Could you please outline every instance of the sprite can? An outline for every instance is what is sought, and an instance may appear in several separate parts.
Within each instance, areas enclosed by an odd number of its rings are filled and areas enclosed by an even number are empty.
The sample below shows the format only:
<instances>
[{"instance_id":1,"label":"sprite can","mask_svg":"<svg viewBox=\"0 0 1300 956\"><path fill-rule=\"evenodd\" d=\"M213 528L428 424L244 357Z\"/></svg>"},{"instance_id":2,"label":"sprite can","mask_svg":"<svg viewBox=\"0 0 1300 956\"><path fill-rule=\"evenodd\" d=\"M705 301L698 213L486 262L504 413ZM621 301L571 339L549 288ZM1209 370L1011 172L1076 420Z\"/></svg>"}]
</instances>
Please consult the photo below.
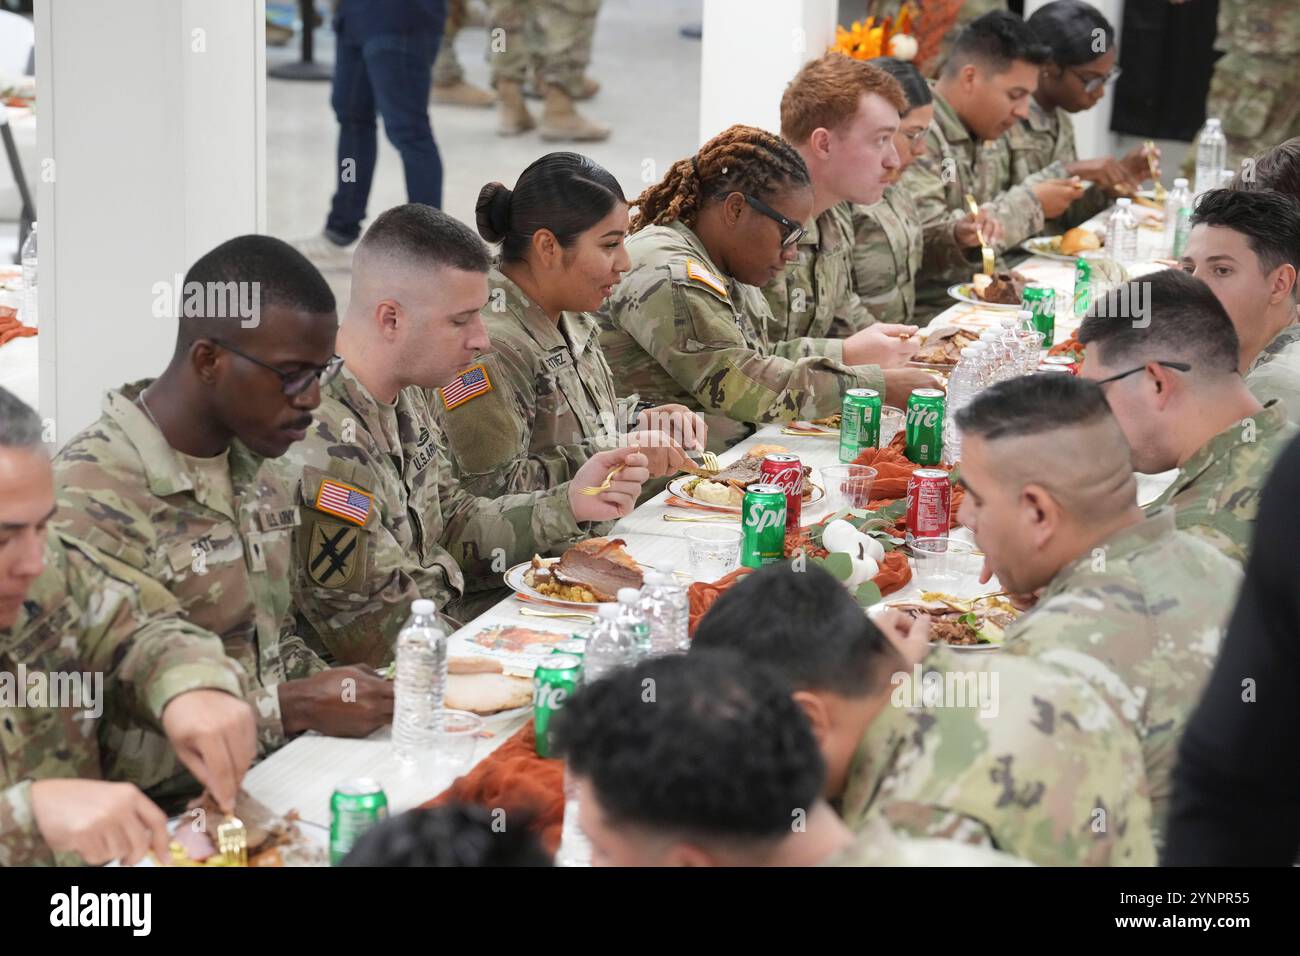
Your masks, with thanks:
<instances>
[{"instance_id":1,"label":"sprite can","mask_svg":"<svg viewBox=\"0 0 1300 956\"><path fill-rule=\"evenodd\" d=\"M853 462L862 449L879 447L882 401L880 393L874 389L854 388L846 391L842 403L840 430L839 460L844 463Z\"/></svg>"},{"instance_id":2,"label":"sprite can","mask_svg":"<svg viewBox=\"0 0 1300 956\"><path fill-rule=\"evenodd\" d=\"M579 685L582 659L572 654L552 654L539 663L534 672L534 684L533 705L536 752L540 757L550 757L552 753L550 734L552 721L556 713L562 709Z\"/></svg>"},{"instance_id":3,"label":"sprite can","mask_svg":"<svg viewBox=\"0 0 1300 956\"><path fill-rule=\"evenodd\" d=\"M1091 263L1081 257L1076 260L1075 267L1073 298L1073 312L1075 317L1080 318L1086 315L1091 306L1092 300L1092 287L1093 271Z\"/></svg>"},{"instance_id":4,"label":"sprite can","mask_svg":"<svg viewBox=\"0 0 1300 956\"><path fill-rule=\"evenodd\" d=\"M1022 309L1032 312L1034 329L1044 334L1042 348L1050 348L1054 343L1055 317L1055 293L1053 289L1026 286L1022 295Z\"/></svg>"},{"instance_id":5,"label":"sprite can","mask_svg":"<svg viewBox=\"0 0 1300 956\"><path fill-rule=\"evenodd\" d=\"M388 801L382 788L375 780L368 778L360 778L344 782L335 787L330 800L330 866L338 865L363 834L388 817Z\"/></svg>"},{"instance_id":6,"label":"sprite can","mask_svg":"<svg viewBox=\"0 0 1300 956\"><path fill-rule=\"evenodd\" d=\"M906 414L905 453L908 460L920 465L937 465L941 461L943 449L943 435L945 412L945 394L939 389L913 389L908 400Z\"/></svg>"},{"instance_id":7,"label":"sprite can","mask_svg":"<svg viewBox=\"0 0 1300 956\"><path fill-rule=\"evenodd\" d=\"M743 566L757 568L783 559L786 527L786 510L787 506L785 488L774 484L752 484L746 488L742 504L742 548L740 561Z\"/></svg>"}]
</instances>

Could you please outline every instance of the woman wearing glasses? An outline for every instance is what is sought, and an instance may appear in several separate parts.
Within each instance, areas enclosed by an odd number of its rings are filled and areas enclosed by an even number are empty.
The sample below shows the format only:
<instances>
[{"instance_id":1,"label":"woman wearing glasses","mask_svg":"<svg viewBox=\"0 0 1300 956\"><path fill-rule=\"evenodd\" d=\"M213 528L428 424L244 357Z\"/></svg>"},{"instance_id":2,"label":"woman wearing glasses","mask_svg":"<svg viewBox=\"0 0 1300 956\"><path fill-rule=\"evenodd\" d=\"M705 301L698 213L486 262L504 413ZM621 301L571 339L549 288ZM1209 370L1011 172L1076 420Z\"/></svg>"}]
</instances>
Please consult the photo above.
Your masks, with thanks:
<instances>
[{"instance_id":1,"label":"woman wearing glasses","mask_svg":"<svg viewBox=\"0 0 1300 956\"><path fill-rule=\"evenodd\" d=\"M891 172L882 200L870 206L852 206L854 233L853 267L855 291L877 320L888 323L918 324L915 314L915 278L921 266L923 250L923 233L911 193L897 183L903 171L926 152L924 136L934 116L933 96L923 76L912 63L883 56L868 61L898 79L907 101L907 109L900 117L900 127L893 140L901 164ZM979 247L978 230L958 228L953 240L968 247Z\"/></svg>"},{"instance_id":2,"label":"woman wearing glasses","mask_svg":"<svg viewBox=\"0 0 1300 956\"><path fill-rule=\"evenodd\" d=\"M1047 177L1062 178L1078 176L1095 184L1058 219L1047 224L1048 232L1057 232L1083 221L1106 207L1112 195L1130 195L1151 175L1145 146L1137 147L1121 160L1108 157L1079 161L1070 114L1088 110L1104 97L1106 88L1119 74L1114 26L1092 5L1081 0L1055 0L1038 9L1026 22L1051 52L1051 62L1042 66L1037 90L1031 98L1029 116L1009 132L1014 176L1019 180L1047 169ZM1158 165L1158 150L1151 158Z\"/></svg>"},{"instance_id":3,"label":"woman wearing glasses","mask_svg":"<svg viewBox=\"0 0 1300 956\"><path fill-rule=\"evenodd\" d=\"M814 202L808 171L797 151L778 136L752 127L734 125L705 144L695 156L675 162L661 181L638 196L627 247L631 267L600 313L602 346L621 393L638 392L644 400L679 403L705 414L711 449L720 449L744 436L747 430L737 424L810 419L838 413L844 389L860 387L882 390L889 404L903 404L912 387L928 385L928 378L914 369L886 370L864 363L873 341L867 329L846 339L799 338L772 344L763 331L773 319L761 289L792 261Z\"/></svg>"},{"instance_id":4,"label":"woman wearing glasses","mask_svg":"<svg viewBox=\"0 0 1300 956\"><path fill-rule=\"evenodd\" d=\"M488 278L490 297L480 313L493 348L481 361L489 388L441 390L439 401L450 451L462 484L476 495L488 497L551 488L566 482L595 452L624 442L644 447L652 476L674 475L685 460L678 446L702 447L705 428L698 416L681 406L639 409L635 395L620 397L598 341L599 327L587 313L599 309L629 266L624 241L628 226L628 205L617 179L591 159L572 152L552 152L525 168L513 190L493 182L481 189L477 205L478 234L501 249ZM663 432L673 432L677 441L666 440ZM651 425L664 429L651 435Z\"/></svg>"}]
</instances>

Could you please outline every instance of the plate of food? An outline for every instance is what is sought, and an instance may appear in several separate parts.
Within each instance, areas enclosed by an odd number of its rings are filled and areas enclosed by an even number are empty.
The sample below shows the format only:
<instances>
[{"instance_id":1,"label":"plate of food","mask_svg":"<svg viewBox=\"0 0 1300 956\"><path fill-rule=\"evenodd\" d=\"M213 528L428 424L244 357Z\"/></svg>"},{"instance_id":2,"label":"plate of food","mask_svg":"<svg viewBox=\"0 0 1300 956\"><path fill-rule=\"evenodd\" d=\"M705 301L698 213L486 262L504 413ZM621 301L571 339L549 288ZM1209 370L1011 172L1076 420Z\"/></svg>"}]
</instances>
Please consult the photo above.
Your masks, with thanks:
<instances>
[{"instance_id":1,"label":"plate of food","mask_svg":"<svg viewBox=\"0 0 1300 956\"><path fill-rule=\"evenodd\" d=\"M295 810L280 816L242 790L236 798L235 816L244 824L248 850L248 866L253 867L328 866L329 833L327 828L299 819ZM177 866L230 866L234 865L218 851L213 838L217 827L226 817L207 792L190 803L188 810L172 821L171 865Z\"/></svg>"},{"instance_id":2,"label":"plate of food","mask_svg":"<svg viewBox=\"0 0 1300 956\"><path fill-rule=\"evenodd\" d=\"M448 709L467 711L486 717L524 711L531 704L533 688L532 677L506 673L502 661L485 657L465 657L451 656L448 662L448 675L445 696L445 705ZM550 634L553 639L568 639L568 634ZM546 656L554 644L547 644Z\"/></svg>"},{"instance_id":3,"label":"plate of food","mask_svg":"<svg viewBox=\"0 0 1300 956\"><path fill-rule=\"evenodd\" d=\"M594 604L614 602L621 587L641 588L643 584L643 571L650 568L638 564L626 550L626 541L618 538L594 538L579 543L557 558L535 556L531 561L514 566L505 573L505 584L522 596L557 606L594 610Z\"/></svg>"},{"instance_id":4,"label":"plate of food","mask_svg":"<svg viewBox=\"0 0 1300 956\"><path fill-rule=\"evenodd\" d=\"M929 368L950 371L954 368L964 347L980 340L979 333L969 329L948 326L929 330L922 346L908 364Z\"/></svg>"},{"instance_id":5,"label":"plate of food","mask_svg":"<svg viewBox=\"0 0 1300 956\"><path fill-rule=\"evenodd\" d=\"M1060 261L1074 262L1078 258L1096 257L1104 254L1104 237L1092 230L1082 227L1076 227L1059 236L1041 236L1028 239L1022 243L1022 248L1033 254Z\"/></svg>"},{"instance_id":6,"label":"plate of food","mask_svg":"<svg viewBox=\"0 0 1300 956\"><path fill-rule=\"evenodd\" d=\"M949 295L956 300L989 309L1018 311L1021 307L1023 290L1028 285L1037 285L1015 270L1007 272L1000 272L991 276L980 273L973 276L972 281L951 286L948 290Z\"/></svg>"},{"instance_id":7,"label":"plate of food","mask_svg":"<svg viewBox=\"0 0 1300 956\"><path fill-rule=\"evenodd\" d=\"M669 482L668 487L670 494L720 512L740 514L746 486L759 482L763 456L775 453L788 453L787 449L773 445L767 446L759 445L709 479L693 475L681 475ZM805 465L803 469L804 477L803 503L810 504L820 501L825 495L824 490L810 480L811 468Z\"/></svg>"},{"instance_id":8,"label":"plate of food","mask_svg":"<svg viewBox=\"0 0 1300 956\"><path fill-rule=\"evenodd\" d=\"M931 618L931 646L947 645L960 651L985 651L998 649L1002 644L1005 633L1022 613L1003 595L997 594L968 598L961 598L937 592L923 592L918 600L891 602L885 605L915 617L925 614Z\"/></svg>"},{"instance_id":9,"label":"plate of food","mask_svg":"<svg viewBox=\"0 0 1300 956\"><path fill-rule=\"evenodd\" d=\"M816 437L817 436L831 436L838 437L840 429L841 417L840 412L832 415L817 419L792 421L783 429L783 433Z\"/></svg>"}]
</instances>

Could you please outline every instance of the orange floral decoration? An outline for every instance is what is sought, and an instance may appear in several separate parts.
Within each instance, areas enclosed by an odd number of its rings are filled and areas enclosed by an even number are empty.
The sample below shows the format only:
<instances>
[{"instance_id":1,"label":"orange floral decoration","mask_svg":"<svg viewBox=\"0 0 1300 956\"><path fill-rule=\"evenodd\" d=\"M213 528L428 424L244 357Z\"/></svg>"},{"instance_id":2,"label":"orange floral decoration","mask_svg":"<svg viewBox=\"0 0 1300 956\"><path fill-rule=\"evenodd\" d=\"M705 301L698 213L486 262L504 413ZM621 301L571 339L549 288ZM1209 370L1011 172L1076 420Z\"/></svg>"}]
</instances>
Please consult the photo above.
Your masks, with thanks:
<instances>
[{"instance_id":1,"label":"orange floral decoration","mask_svg":"<svg viewBox=\"0 0 1300 956\"><path fill-rule=\"evenodd\" d=\"M848 29L837 25L835 40L830 49L834 52L839 52L856 59L866 60L888 54L891 39L898 35L908 35L914 18L911 4L903 4L896 23L891 17L869 17L864 21L854 21Z\"/></svg>"}]
</instances>

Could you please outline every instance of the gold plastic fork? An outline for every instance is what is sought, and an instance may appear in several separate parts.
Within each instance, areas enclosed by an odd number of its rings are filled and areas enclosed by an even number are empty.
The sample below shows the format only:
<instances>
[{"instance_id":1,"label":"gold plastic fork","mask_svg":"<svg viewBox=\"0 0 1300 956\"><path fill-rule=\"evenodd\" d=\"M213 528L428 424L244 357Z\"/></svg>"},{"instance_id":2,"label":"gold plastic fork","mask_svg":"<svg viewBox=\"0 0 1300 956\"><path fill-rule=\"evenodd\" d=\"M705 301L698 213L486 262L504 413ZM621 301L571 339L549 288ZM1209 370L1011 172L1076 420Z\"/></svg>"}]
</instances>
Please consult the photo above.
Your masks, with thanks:
<instances>
[{"instance_id":1,"label":"gold plastic fork","mask_svg":"<svg viewBox=\"0 0 1300 956\"><path fill-rule=\"evenodd\" d=\"M578 611L541 611L526 607L518 608L518 613L523 616L542 618L578 620L586 622L594 622L596 618L594 614Z\"/></svg>"},{"instance_id":2,"label":"gold plastic fork","mask_svg":"<svg viewBox=\"0 0 1300 956\"><path fill-rule=\"evenodd\" d=\"M612 479L623 470L627 466L624 464L619 464L609 472L604 481L600 486L590 486L580 489L580 494L588 496L594 496L602 493L611 487Z\"/></svg>"},{"instance_id":3,"label":"gold plastic fork","mask_svg":"<svg viewBox=\"0 0 1300 956\"><path fill-rule=\"evenodd\" d=\"M1159 203L1164 203L1167 198L1167 190L1163 185L1155 166L1154 154L1157 149L1153 140L1147 140L1144 144L1146 158L1150 174L1154 184L1153 200Z\"/></svg>"},{"instance_id":4,"label":"gold plastic fork","mask_svg":"<svg viewBox=\"0 0 1300 956\"><path fill-rule=\"evenodd\" d=\"M992 248L986 243L981 227L977 231L977 237L981 246L983 273L991 276L996 271L996 256ZM979 207L973 195L967 192L965 199L969 210L972 217L979 218Z\"/></svg>"},{"instance_id":5,"label":"gold plastic fork","mask_svg":"<svg viewBox=\"0 0 1300 956\"><path fill-rule=\"evenodd\" d=\"M701 454L701 460L704 470L716 473L722 470L720 462L715 453L704 451Z\"/></svg>"},{"instance_id":6,"label":"gold plastic fork","mask_svg":"<svg viewBox=\"0 0 1300 956\"><path fill-rule=\"evenodd\" d=\"M243 822L231 814L217 827L217 836L218 850L230 865L248 866L247 841L247 832Z\"/></svg>"}]
</instances>

